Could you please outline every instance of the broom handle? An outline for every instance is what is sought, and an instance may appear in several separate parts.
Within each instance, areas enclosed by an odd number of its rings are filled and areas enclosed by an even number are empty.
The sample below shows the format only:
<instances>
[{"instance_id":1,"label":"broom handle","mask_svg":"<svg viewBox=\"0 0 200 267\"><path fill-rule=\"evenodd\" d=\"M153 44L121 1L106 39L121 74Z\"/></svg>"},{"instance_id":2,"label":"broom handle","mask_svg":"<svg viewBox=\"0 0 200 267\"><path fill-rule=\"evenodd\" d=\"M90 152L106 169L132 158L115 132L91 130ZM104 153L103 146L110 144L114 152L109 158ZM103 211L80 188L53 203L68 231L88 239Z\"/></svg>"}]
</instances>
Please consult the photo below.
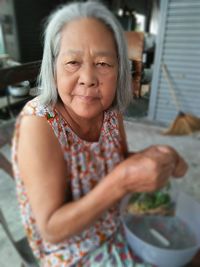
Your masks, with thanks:
<instances>
[{"instance_id":1,"label":"broom handle","mask_svg":"<svg viewBox=\"0 0 200 267\"><path fill-rule=\"evenodd\" d=\"M178 112L179 111L181 110L180 104L177 99L177 97L175 93L175 89L174 88L168 72L167 67L164 63L162 66L162 67L164 74L165 77L168 83L170 91L172 97L174 102Z\"/></svg>"}]
</instances>

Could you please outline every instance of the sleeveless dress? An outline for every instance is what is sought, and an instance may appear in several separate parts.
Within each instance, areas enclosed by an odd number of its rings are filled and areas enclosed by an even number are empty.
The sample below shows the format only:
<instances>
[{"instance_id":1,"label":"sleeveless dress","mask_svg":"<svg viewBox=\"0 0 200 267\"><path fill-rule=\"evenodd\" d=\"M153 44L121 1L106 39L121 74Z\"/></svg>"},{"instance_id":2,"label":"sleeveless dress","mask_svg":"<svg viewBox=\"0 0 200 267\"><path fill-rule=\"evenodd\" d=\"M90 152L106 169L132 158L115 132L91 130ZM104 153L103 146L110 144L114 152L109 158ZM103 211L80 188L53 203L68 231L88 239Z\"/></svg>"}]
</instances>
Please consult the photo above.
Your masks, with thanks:
<instances>
[{"instance_id":1,"label":"sleeveless dress","mask_svg":"<svg viewBox=\"0 0 200 267\"><path fill-rule=\"evenodd\" d=\"M119 204L117 204L102 214L102 215L94 224L78 234L62 242L55 244L51 244L43 239L37 227L35 220L23 182L20 177L17 158L17 151L20 123L23 116L37 116L46 118L59 142L62 149L69 173L66 183L70 188L73 200L77 200L86 194L95 187L104 176L108 173L123 159L120 136L118 127L117 112L110 110L104 112L104 119L99 139L97 142L90 142L83 140L76 135L62 116L54 107L41 105L37 97L27 103L21 112L17 120L13 139L12 154L13 169L16 182L16 189L23 225L25 229L28 240L34 254L42 266L47 267L66 267L73 266L98 267L125 266L129 267L134 266L152 266L148 264L142 264L139 260L128 248L120 221L119 214Z\"/></svg>"}]
</instances>

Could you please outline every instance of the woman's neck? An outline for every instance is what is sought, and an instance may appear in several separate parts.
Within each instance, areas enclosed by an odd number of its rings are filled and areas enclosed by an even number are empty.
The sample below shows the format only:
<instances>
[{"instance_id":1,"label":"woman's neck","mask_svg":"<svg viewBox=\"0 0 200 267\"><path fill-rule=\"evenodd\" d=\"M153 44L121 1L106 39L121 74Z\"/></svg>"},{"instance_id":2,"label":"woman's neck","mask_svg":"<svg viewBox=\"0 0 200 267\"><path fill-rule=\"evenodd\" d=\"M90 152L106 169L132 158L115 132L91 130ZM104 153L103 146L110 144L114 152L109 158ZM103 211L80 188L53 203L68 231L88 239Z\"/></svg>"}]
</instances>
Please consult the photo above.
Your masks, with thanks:
<instances>
[{"instance_id":1,"label":"woman's neck","mask_svg":"<svg viewBox=\"0 0 200 267\"><path fill-rule=\"evenodd\" d=\"M79 116L65 106L64 105L63 103L60 103L56 105L56 107L62 115L73 131L82 139L87 141L92 142L98 141L100 134L103 122L103 112L96 117L91 119L87 119Z\"/></svg>"}]
</instances>

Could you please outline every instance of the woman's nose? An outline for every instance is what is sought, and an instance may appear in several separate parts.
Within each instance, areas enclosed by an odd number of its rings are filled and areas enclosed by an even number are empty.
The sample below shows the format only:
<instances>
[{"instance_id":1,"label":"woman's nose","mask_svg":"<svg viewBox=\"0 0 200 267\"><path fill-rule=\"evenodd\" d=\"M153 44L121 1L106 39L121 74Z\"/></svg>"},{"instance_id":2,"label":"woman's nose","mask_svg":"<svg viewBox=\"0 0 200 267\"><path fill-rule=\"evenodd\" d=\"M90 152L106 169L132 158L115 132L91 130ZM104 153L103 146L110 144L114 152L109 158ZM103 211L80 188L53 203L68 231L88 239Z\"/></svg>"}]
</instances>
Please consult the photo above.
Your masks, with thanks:
<instances>
[{"instance_id":1,"label":"woman's nose","mask_svg":"<svg viewBox=\"0 0 200 267\"><path fill-rule=\"evenodd\" d=\"M80 85L84 85L88 87L95 87L98 83L98 81L97 76L95 71L95 67L91 65L84 65L86 66L82 66L79 73L79 83Z\"/></svg>"}]
</instances>

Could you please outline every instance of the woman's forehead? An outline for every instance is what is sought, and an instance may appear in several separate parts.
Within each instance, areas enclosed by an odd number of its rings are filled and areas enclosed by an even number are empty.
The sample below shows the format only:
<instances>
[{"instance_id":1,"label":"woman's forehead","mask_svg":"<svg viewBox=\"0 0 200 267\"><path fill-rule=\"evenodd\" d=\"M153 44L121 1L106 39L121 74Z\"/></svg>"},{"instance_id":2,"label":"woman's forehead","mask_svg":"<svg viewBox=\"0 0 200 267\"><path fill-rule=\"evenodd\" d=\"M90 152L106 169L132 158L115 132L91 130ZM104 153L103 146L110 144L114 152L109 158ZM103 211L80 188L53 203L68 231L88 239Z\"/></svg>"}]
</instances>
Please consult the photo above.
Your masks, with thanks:
<instances>
[{"instance_id":1,"label":"woman's forehead","mask_svg":"<svg viewBox=\"0 0 200 267\"><path fill-rule=\"evenodd\" d=\"M97 19L93 18L80 18L82 19L77 19L70 22L66 24L62 31L62 34L63 36L68 35L68 38L76 38L83 39L86 35L87 37L90 36L99 39L100 39L100 37L103 42L103 37L107 39L113 39L114 41L114 36L110 28L101 21Z\"/></svg>"},{"instance_id":2,"label":"woman's forehead","mask_svg":"<svg viewBox=\"0 0 200 267\"><path fill-rule=\"evenodd\" d=\"M85 26L86 24L88 28L89 27L93 25L95 25L95 27L100 28L98 27L106 29L108 32L109 30L112 35L110 28L106 24L106 23L100 19L93 17L82 17L78 18L75 18L65 24L64 28L74 27L78 27L82 28L80 27L85 24Z\"/></svg>"},{"instance_id":3,"label":"woman's forehead","mask_svg":"<svg viewBox=\"0 0 200 267\"><path fill-rule=\"evenodd\" d=\"M72 53L74 49L75 51L80 50L80 52L86 48L90 47L98 50L97 52L105 55L106 53L111 54L111 53L116 54L116 43L112 32L102 21L92 18L82 18L80 19L74 20L70 22L63 28L61 36L61 50L64 49L66 50L68 48Z\"/></svg>"}]
</instances>

